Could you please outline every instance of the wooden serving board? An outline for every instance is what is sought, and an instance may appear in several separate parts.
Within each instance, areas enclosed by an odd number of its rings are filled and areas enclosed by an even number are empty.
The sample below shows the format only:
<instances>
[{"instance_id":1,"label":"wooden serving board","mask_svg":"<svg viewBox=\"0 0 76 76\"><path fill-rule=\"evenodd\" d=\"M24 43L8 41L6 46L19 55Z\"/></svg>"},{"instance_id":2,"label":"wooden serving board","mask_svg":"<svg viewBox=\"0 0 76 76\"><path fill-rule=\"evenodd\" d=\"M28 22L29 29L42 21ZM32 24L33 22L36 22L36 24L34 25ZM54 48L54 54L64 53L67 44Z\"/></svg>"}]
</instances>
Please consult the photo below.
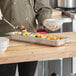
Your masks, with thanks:
<instances>
[{"instance_id":1,"label":"wooden serving board","mask_svg":"<svg viewBox=\"0 0 76 76\"><path fill-rule=\"evenodd\" d=\"M52 18L61 17L62 17L62 11L56 10L57 9L52 9Z\"/></svg>"}]
</instances>

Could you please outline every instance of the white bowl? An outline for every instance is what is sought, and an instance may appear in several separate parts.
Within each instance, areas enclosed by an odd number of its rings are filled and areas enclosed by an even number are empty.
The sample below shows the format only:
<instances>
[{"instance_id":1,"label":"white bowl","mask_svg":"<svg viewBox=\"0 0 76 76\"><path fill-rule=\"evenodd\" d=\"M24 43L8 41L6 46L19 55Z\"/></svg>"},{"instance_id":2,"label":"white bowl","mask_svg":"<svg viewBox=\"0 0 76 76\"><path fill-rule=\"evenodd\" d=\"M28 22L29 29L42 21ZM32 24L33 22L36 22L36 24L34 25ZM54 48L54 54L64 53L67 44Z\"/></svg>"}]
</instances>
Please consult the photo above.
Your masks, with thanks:
<instances>
[{"instance_id":1,"label":"white bowl","mask_svg":"<svg viewBox=\"0 0 76 76\"><path fill-rule=\"evenodd\" d=\"M9 43L9 39L4 37L0 37L0 44L4 44Z\"/></svg>"},{"instance_id":2,"label":"white bowl","mask_svg":"<svg viewBox=\"0 0 76 76\"><path fill-rule=\"evenodd\" d=\"M6 45L10 43L8 42L3 42L5 41L1 42L0 40L0 45Z\"/></svg>"},{"instance_id":3,"label":"white bowl","mask_svg":"<svg viewBox=\"0 0 76 76\"><path fill-rule=\"evenodd\" d=\"M9 39L5 37L0 37L0 40L3 41L9 41Z\"/></svg>"},{"instance_id":4,"label":"white bowl","mask_svg":"<svg viewBox=\"0 0 76 76\"><path fill-rule=\"evenodd\" d=\"M0 53L4 53L6 50L9 44L9 39L4 37L0 37Z\"/></svg>"},{"instance_id":5,"label":"white bowl","mask_svg":"<svg viewBox=\"0 0 76 76\"><path fill-rule=\"evenodd\" d=\"M7 47L0 47L0 53L4 53L7 49Z\"/></svg>"},{"instance_id":6,"label":"white bowl","mask_svg":"<svg viewBox=\"0 0 76 76\"><path fill-rule=\"evenodd\" d=\"M0 47L6 47L10 45L8 44L6 45L0 45Z\"/></svg>"}]
</instances>

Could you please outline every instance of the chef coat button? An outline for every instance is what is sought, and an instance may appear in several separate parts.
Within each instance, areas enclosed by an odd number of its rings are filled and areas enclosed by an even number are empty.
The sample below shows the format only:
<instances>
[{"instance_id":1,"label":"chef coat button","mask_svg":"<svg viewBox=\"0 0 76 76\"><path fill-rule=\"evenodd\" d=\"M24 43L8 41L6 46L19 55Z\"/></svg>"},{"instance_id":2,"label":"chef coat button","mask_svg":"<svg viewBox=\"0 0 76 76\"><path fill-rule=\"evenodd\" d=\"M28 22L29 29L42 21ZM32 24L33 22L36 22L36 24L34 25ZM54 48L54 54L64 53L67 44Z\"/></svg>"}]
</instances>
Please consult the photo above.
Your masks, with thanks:
<instances>
[{"instance_id":1,"label":"chef coat button","mask_svg":"<svg viewBox=\"0 0 76 76\"><path fill-rule=\"evenodd\" d=\"M37 10L36 11L37 13Z\"/></svg>"},{"instance_id":2,"label":"chef coat button","mask_svg":"<svg viewBox=\"0 0 76 76\"><path fill-rule=\"evenodd\" d=\"M28 17L26 17L26 20L28 20Z\"/></svg>"}]
</instances>

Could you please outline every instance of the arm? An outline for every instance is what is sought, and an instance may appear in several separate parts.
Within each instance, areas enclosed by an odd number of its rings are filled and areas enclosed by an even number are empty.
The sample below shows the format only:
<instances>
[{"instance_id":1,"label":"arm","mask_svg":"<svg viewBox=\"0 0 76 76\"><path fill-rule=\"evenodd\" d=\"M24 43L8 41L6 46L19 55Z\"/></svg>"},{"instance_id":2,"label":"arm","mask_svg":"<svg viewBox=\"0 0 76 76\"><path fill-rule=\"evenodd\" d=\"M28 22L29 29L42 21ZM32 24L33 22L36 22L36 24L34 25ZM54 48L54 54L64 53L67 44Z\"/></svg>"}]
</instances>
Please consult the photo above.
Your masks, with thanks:
<instances>
[{"instance_id":1,"label":"arm","mask_svg":"<svg viewBox=\"0 0 76 76\"><path fill-rule=\"evenodd\" d=\"M36 17L40 25L42 25L48 29L48 30L55 31L61 28L61 25L55 24L50 24L52 23L48 20L51 19L52 11L51 7L49 3L49 0L33 0L35 1L35 4L34 8L37 15L37 17Z\"/></svg>"},{"instance_id":2,"label":"arm","mask_svg":"<svg viewBox=\"0 0 76 76\"><path fill-rule=\"evenodd\" d=\"M41 24L43 20L48 19L52 18L51 17L52 12L51 7L49 4L49 0L35 0L35 4L34 8L37 15L38 22Z\"/></svg>"}]
</instances>

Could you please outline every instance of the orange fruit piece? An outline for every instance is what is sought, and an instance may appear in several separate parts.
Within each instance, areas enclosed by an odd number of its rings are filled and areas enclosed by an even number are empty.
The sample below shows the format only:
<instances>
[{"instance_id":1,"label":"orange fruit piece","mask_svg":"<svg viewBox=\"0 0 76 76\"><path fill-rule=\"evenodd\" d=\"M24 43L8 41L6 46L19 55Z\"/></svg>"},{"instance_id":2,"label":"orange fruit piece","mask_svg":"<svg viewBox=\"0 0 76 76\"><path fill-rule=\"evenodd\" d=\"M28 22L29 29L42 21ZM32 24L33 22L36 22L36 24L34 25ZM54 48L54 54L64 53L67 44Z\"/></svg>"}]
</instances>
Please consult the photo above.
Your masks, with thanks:
<instances>
[{"instance_id":1,"label":"orange fruit piece","mask_svg":"<svg viewBox=\"0 0 76 76\"><path fill-rule=\"evenodd\" d=\"M23 26L20 26L21 31L22 30L25 29L25 26L21 25Z\"/></svg>"}]
</instances>

